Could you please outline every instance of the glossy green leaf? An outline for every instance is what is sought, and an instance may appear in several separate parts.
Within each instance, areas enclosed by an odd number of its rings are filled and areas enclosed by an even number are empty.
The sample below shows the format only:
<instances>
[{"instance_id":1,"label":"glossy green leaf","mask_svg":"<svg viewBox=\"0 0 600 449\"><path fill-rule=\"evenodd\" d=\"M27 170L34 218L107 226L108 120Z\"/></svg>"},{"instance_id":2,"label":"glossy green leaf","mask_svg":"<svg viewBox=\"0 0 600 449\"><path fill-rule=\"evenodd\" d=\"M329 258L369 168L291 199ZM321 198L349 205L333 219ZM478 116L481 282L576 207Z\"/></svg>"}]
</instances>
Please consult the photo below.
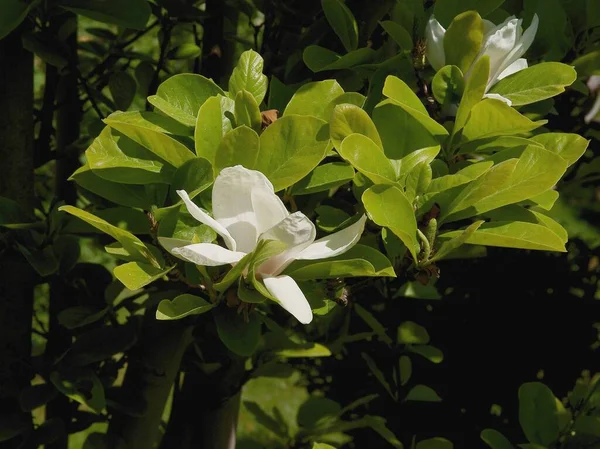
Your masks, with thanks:
<instances>
[{"instance_id":1,"label":"glossy green leaf","mask_svg":"<svg viewBox=\"0 0 600 449\"><path fill-rule=\"evenodd\" d=\"M396 177L396 172L392 164L373 140L361 134L354 133L346 137L338 149L338 153L358 171L377 184L391 184L395 183Z\"/></svg>"},{"instance_id":2,"label":"glossy green leaf","mask_svg":"<svg viewBox=\"0 0 600 449\"><path fill-rule=\"evenodd\" d=\"M6 0L2 6L2 13L0 16L0 39L2 39L18 26L26 17L29 11L37 5L39 1L24 2L20 0Z\"/></svg>"},{"instance_id":3,"label":"glossy green leaf","mask_svg":"<svg viewBox=\"0 0 600 449\"><path fill-rule=\"evenodd\" d=\"M334 31L341 41L347 52L354 50L358 47L358 27L355 19L348 7L344 3L342 0L321 0L323 11L327 20Z\"/></svg>"},{"instance_id":4,"label":"glossy green leaf","mask_svg":"<svg viewBox=\"0 0 600 449\"><path fill-rule=\"evenodd\" d=\"M569 166L575 163L585 152L589 145L590 141L577 134L571 133L544 133L532 137L528 140L541 144L548 150L560 156L567 161L567 165Z\"/></svg>"},{"instance_id":5,"label":"glossy green leaf","mask_svg":"<svg viewBox=\"0 0 600 449\"><path fill-rule=\"evenodd\" d=\"M437 261L443 259L459 247L463 245L467 240L485 221L481 220L470 225L461 233L456 237L442 243L442 244L437 250L435 254L430 260L431 264Z\"/></svg>"},{"instance_id":6,"label":"glossy green leaf","mask_svg":"<svg viewBox=\"0 0 600 449\"><path fill-rule=\"evenodd\" d=\"M239 164L249 169L254 169L258 163L260 152L260 140L258 134L252 129L246 126L240 126L228 132L223 138L218 147L215 158L215 170L217 173L224 168L234 166Z\"/></svg>"},{"instance_id":7,"label":"glossy green leaf","mask_svg":"<svg viewBox=\"0 0 600 449\"><path fill-rule=\"evenodd\" d=\"M466 124L471 112L475 105L481 101L485 92L490 72L490 59L488 55L483 55L473 66L470 75L466 81L463 94L457 112L454 127L452 131L452 136L459 132Z\"/></svg>"},{"instance_id":8,"label":"glossy green leaf","mask_svg":"<svg viewBox=\"0 0 600 449\"><path fill-rule=\"evenodd\" d=\"M144 263L149 262L156 267L160 266L154 256L141 240L131 233L122 229L112 225L106 221L85 211L72 206L63 206L58 209L81 219L94 227L116 239L133 257Z\"/></svg>"},{"instance_id":9,"label":"glossy green leaf","mask_svg":"<svg viewBox=\"0 0 600 449\"><path fill-rule=\"evenodd\" d=\"M177 60L193 59L199 57L202 51L200 47L193 43L185 43L172 48L169 52L167 57L170 59Z\"/></svg>"},{"instance_id":10,"label":"glossy green leaf","mask_svg":"<svg viewBox=\"0 0 600 449\"><path fill-rule=\"evenodd\" d=\"M102 383L93 370L86 368L80 369L70 369L68 372L62 373L55 371L50 374L50 379L53 385L62 393L71 399L90 408L95 414L100 414L106 406L105 394Z\"/></svg>"},{"instance_id":11,"label":"glossy green leaf","mask_svg":"<svg viewBox=\"0 0 600 449\"><path fill-rule=\"evenodd\" d=\"M329 120L329 114L325 114L323 105L329 103L344 94L344 91L335 79L308 83L300 87L292 97L284 111L283 116L290 115L310 115L325 120Z\"/></svg>"},{"instance_id":12,"label":"glossy green leaf","mask_svg":"<svg viewBox=\"0 0 600 449\"><path fill-rule=\"evenodd\" d=\"M456 16L465 11L474 10L478 12L483 18L498 8L505 0L438 0L435 4L433 12L435 16L443 26L447 27Z\"/></svg>"},{"instance_id":13,"label":"glossy green leaf","mask_svg":"<svg viewBox=\"0 0 600 449\"><path fill-rule=\"evenodd\" d=\"M484 99L473 107L468 120L463 130L463 139L470 141L496 136L505 135L523 134L538 128L546 123L546 121L541 121L533 122L502 101L494 99Z\"/></svg>"},{"instance_id":14,"label":"glossy green leaf","mask_svg":"<svg viewBox=\"0 0 600 449\"><path fill-rule=\"evenodd\" d=\"M260 135L260 148L254 169L258 170L265 174L273 184L276 191L288 187L303 178L313 170L325 156L329 140L328 131L325 122L317 118L308 116L284 116L273 123Z\"/></svg>"},{"instance_id":15,"label":"glossy green leaf","mask_svg":"<svg viewBox=\"0 0 600 449\"><path fill-rule=\"evenodd\" d=\"M354 304L354 309L357 314L375 333L381 341L389 345L393 343L392 339L388 336L386 332L386 328L377 320L373 314L359 304Z\"/></svg>"},{"instance_id":16,"label":"glossy green leaf","mask_svg":"<svg viewBox=\"0 0 600 449\"><path fill-rule=\"evenodd\" d=\"M407 174L420 164L430 164L439 153L440 149L440 145L437 145L432 147L420 149L413 152L407 155L400 160L400 166L399 177Z\"/></svg>"},{"instance_id":17,"label":"glossy green leaf","mask_svg":"<svg viewBox=\"0 0 600 449\"><path fill-rule=\"evenodd\" d=\"M523 431L529 442L542 445L548 447L557 440L559 433L559 428L556 413L557 412L555 398L551 390L545 385L539 382L530 382L522 384L518 391L519 401L519 422Z\"/></svg>"},{"instance_id":18,"label":"glossy green leaf","mask_svg":"<svg viewBox=\"0 0 600 449\"><path fill-rule=\"evenodd\" d=\"M419 246L416 235L417 231L416 221L413 208L402 191L398 188L393 186L376 185L366 190L362 196L362 201L368 214L373 221L380 226L388 228L406 245L414 260L416 260ZM388 205L393 204L393 208Z\"/></svg>"},{"instance_id":19,"label":"glossy green leaf","mask_svg":"<svg viewBox=\"0 0 600 449\"><path fill-rule=\"evenodd\" d=\"M469 69L479 52L482 45L484 34L484 24L479 14L475 11L467 11L458 15L453 19L444 36L444 44L445 60L446 64L457 66L462 73L466 73Z\"/></svg>"},{"instance_id":20,"label":"glossy green leaf","mask_svg":"<svg viewBox=\"0 0 600 449\"><path fill-rule=\"evenodd\" d=\"M297 280L332 279L340 277L347 277L356 276L365 277L380 276L395 277L395 272L390 262L384 255L374 248L360 244L356 244L351 249L340 255L331 258L314 261L295 261L283 272Z\"/></svg>"},{"instance_id":21,"label":"glossy green leaf","mask_svg":"<svg viewBox=\"0 0 600 449\"><path fill-rule=\"evenodd\" d=\"M137 290L161 278L169 272L174 267L171 267L164 269L157 268L147 263L133 262L129 262L125 264L117 266L113 271L116 278L120 281L130 290Z\"/></svg>"},{"instance_id":22,"label":"glossy green leaf","mask_svg":"<svg viewBox=\"0 0 600 449\"><path fill-rule=\"evenodd\" d=\"M556 96L565 91L565 87L569 86L577 79L577 74L571 66L557 62L545 62L533 66L513 74L501 80L490 89L490 93L499 94L511 101L513 106L518 106L532 103Z\"/></svg>"},{"instance_id":23,"label":"glossy green leaf","mask_svg":"<svg viewBox=\"0 0 600 449\"><path fill-rule=\"evenodd\" d=\"M101 209L95 210L95 216L120 229L127 231L131 234L149 234L150 228L148 217L143 211L126 207L112 207L114 208ZM77 218L71 217L66 217L66 221L65 225L62 229L64 233L84 234L105 232L106 231Z\"/></svg>"},{"instance_id":24,"label":"glossy green leaf","mask_svg":"<svg viewBox=\"0 0 600 449\"><path fill-rule=\"evenodd\" d=\"M563 239L546 226L538 224L523 222L500 221L482 224L478 230L472 233L467 239L465 243L489 246L493 246L526 249L566 252ZM438 238L442 240L459 236L464 231L452 231L447 233L441 234Z\"/></svg>"},{"instance_id":25,"label":"glossy green leaf","mask_svg":"<svg viewBox=\"0 0 600 449\"><path fill-rule=\"evenodd\" d=\"M212 163L214 163L218 148L223 138L233 127L231 121L226 115L227 112L233 115L235 106L234 99L220 95L208 98L202 105L199 110L194 134L195 146L195 150L197 155L206 159Z\"/></svg>"},{"instance_id":26,"label":"glossy green leaf","mask_svg":"<svg viewBox=\"0 0 600 449\"><path fill-rule=\"evenodd\" d=\"M496 430L492 429L484 429L480 435L481 439L492 449L514 449L514 447L506 437L501 433Z\"/></svg>"},{"instance_id":27,"label":"glossy green leaf","mask_svg":"<svg viewBox=\"0 0 600 449\"><path fill-rule=\"evenodd\" d=\"M334 109L338 105L345 104L349 104L357 106L361 109L364 105L366 100L365 96L357 92L347 92L343 94L330 101L326 107L324 116L329 120Z\"/></svg>"},{"instance_id":28,"label":"glossy green leaf","mask_svg":"<svg viewBox=\"0 0 600 449\"><path fill-rule=\"evenodd\" d=\"M546 210L551 210L559 197L559 192L555 190L552 189L530 198L528 201Z\"/></svg>"},{"instance_id":29,"label":"glossy green leaf","mask_svg":"<svg viewBox=\"0 0 600 449\"><path fill-rule=\"evenodd\" d=\"M463 94L465 88L465 84L462 71L457 66L453 65L446 65L439 70L435 75L432 81L432 88L433 94L438 103L442 105L449 105L454 103L458 103Z\"/></svg>"},{"instance_id":30,"label":"glossy green leaf","mask_svg":"<svg viewBox=\"0 0 600 449\"><path fill-rule=\"evenodd\" d=\"M196 74L178 74L169 78L159 86L156 95L148 96L148 101L155 107L168 116L173 118L183 124L191 127L195 126L199 110L202 105L209 97L219 95L224 95L224 91L211 80Z\"/></svg>"},{"instance_id":31,"label":"glossy green leaf","mask_svg":"<svg viewBox=\"0 0 600 449\"><path fill-rule=\"evenodd\" d=\"M169 183L175 171L175 167L167 163L139 144L115 130L107 126L93 142L86 152L87 163L95 175L112 182L127 184Z\"/></svg>"},{"instance_id":32,"label":"glossy green leaf","mask_svg":"<svg viewBox=\"0 0 600 449\"><path fill-rule=\"evenodd\" d=\"M297 182L292 188L291 195L305 195L328 190L342 185L352 180L354 176L355 172L351 165L341 162L332 162L318 166L304 178Z\"/></svg>"},{"instance_id":33,"label":"glossy green leaf","mask_svg":"<svg viewBox=\"0 0 600 449\"><path fill-rule=\"evenodd\" d=\"M409 201L414 201L415 197L423 194L427 189L432 179L432 169L428 162L421 162L408 173L405 179L405 193Z\"/></svg>"},{"instance_id":34,"label":"glossy green leaf","mask_svg":"<svg viewBox=\"0 0 600 449\"><path fill-rule=\"evenodd\" d=\"M247 50L241 54L237 64L233 71L229 81L229 89L230 95L234 97L243 90L249 92L254 98L257 105L260 105L266 94L268 83L267 75L262 74L264 62L262 57L256 52L252 50Z\"/></svg>"},{"instance_id":35,"label":"glossy green leaf","mask_svg":"<svg viewBox=\"0 0 600 449\"><path fill-rule=\"evenodd\" d=\"M136 29L140 30L145 27L150 17L151 9L148 3L144 0L133 0L124 7L123 3L119 0L62 0L60 6L75 13L101 22L113 24L126 28Z\"/></svg>"},{"instance_id":36,"label":"glossy green leaf","mask_svg":"<svg viewBox=\"0 0 600 449\"><path fill-rule=\"evenodd\" d=\"M192 136L192 131L188 127L169 117L162 114L150 111L129 111L127 112L117 111L110 114L106 120L114 120L115 122L124 123L140 128L144 128L153 131L176 136Z\"/></svg>"},{"instance_id":37,"label":"glossy green leaf","mask_svg":"<svg viewBox=\"0 0 600 449\"><path fill-rule=\"evenodd\" d=\"M361 355L367 364L368 367L375 377L385 389L394 400L397 400L397 392L392 391L391 387L389 383L386 379L383 373L377 366L374 360L366 353L362 351Z\"/></svg>"},{"instance_id":38,"label":"glossy green leaf","mask_svg":"<svg viewBox=\"0 0 600 449\"><path fill-rule=\"evenodd\" d=\"M478 178L491 168L493 164L491 161L483 161L468 166L460 170L453 174L441 176L432 180L428 188L428 193L442 192L457 186L465 184Z\"/></svg>"},{"instance_id":39,"label":"glossy green leaf","mask_svg":"<svg viewBox=\"0 0 600 449\"><path fill-rule=\"evenodd\" d=\"M425 385L418 384L420 385L416 385L409 391L404 400L407 401L435 402L439 402L442 400L436 392L432 388Z\"/></svg>"},{"instance_id":40,"label":"glossy green leaf","mask_svg":"<svg viewBox=\"0 0 600 449\"><path fill-rule=\"evenodd\" d=\"M399 78L394 76L388 76L385 81L382 94L394 101L403 109L413 117L420 123L435 137L441 139L448 135L448 131L440 124L430 117L425 107L421 101L407 84Z\"/></svg>"},{"instance_id":41,"label":"glossy green leaf","mask_svg":"<svg viewBox=\"0 0 600 449\"><path fill-rule=\"evenodd\" d=\"M121 121L118 115L112 115L103 120L107 125L123 134L174 167L179 167L184 163L194 157L194 154L183 144L169 135L150 129L128 121Z\"/></svg>"},{"instance_id":42,"label":"glossy green leaf","mask_svg":"<svg viewBox=\"0 0 600 449\"><path fill-rule=\"evenodd\" d=\"M372 48L365 47L354 50L342 56L328 49L315 45L308 45L303 52L303 59L308 68L314 72L349 69L357 66L371 62L375 58L376 54Z\"/></svg>"},{"instance_id":43,"label":"glossy green leaf","mask_svg":"<svg viewBox=\"0 0 600 449\"><path fill-rule=\"evenodd\" d=\"M442 362L444 357L442 351L435 347L430 345L424 345L418 344L420 345L411 345L406 348L413 353L418 354L433 363L437 364Z\"/></svg>"},{"instance_id":44,"label":"glossy green leaf","mask_svg":"<svg viewBox=\"0 0 600 449\"><path fill-rule=\"evenodd\" d=\"M424 345L428 343L430 339L429 335L426 329L418 324L411 321L405 321L398 326L397 331L397 335L396 342L399 344L415 344Z\"/></svg>"},{"instance_id":45,"label":"glossy green leaf","mask_svg":"<svg viewBox=\"0 0 600 449\"><path fill-rule=\"evenodd\" d=\"M213 169L210 163L205 159L197 157L189 160L177 169L174 175L170 191L171 199L174 203L180 201L180 197L176 193L177 190L185 190L192 199L211 185L213 181Z\"/></svg>"},{"instance_id":46,"label":"glossy green leaf","mask_svg":"<svg viewBox=\"0 0 600 449\"><path fill-rule=\"evenodd\" d=\"M330 138L335 148L340 149L342 141L351 134L355 133L363 135L369 138L383 150L383 145L376 128L373 122L366 112L358 106L350 104L340 104L334 108L329 121Z\"/></svg>"},{"instance_id":47,"label":"glossy green leaf","mask_svg":"<svg viewBox=\"0 0 600 449\"><path fill-rule=\"evenodd\" d=\"M413 43L411 34L401 25L390 20L380 22L380 24L384 30L396 43L400 48L401 51L410 52L413 48Z\"/></svg>"},{"instance_id":48,"label":"glossy green leaf","mask_svg":"<svg viewBox=\"0 0 600 449\"><path fill-rule=\"evenodd\" d=\"M328 357L332 355L330 349L323 345L317 343L313 343L312 347L306 348L287 348L276 352L276 355L280 357L293 358L316 357Z\"/></svg>"},{"instance_id":49,"label":"glossy green leaf","mask_svg":"<svg viewBox=\"0 0 600 449\"><path fill-rule=\"evenodd\" d=\"M313 443L312 449L335 449L335 447L328 444L322 443Z\"/></svg>"},{"instance_id":50,"label":"glossy green leaf","mask_svg":"<svg viewBox=\"0 0 600 449\"><path fill-rule=\"evenodd\" d=\"M262 125L262 119L259 107L253 95L249 92L245 90L241 90L237 94L235 98L234 114L236 126L242 126L244 125L252 129L257 132L260 132Z\"/></svg>"},{"instance_id":51,"label":"glossy green leaf","mask_svg":"<svg viewBox=\"0 0 600 449\"><path fill-rule=\"evenodd\" d=\"M219 307L214 310L214 317L219 337L228 349L240 356L245 357L251 356L257 348L261 337L261 322L256 313L249 314L249 322L245 322L243 315L237 314L235 310Z\"/></svg>"},{"instance_id":52,"label":"glossy green leaf","mask_svg":"<svg viewBox=\"0 0 600 449\"><path fill-rule=\"evenodd\" d=\"M182 294L172 300L164 299L159 303L156 313L156 319L161 320L174 320L181 319L187 316L194 315L199 315L208 312L216 306L210 303L201 297L189 294Z\"/></svg>"},{"instance_id":53,"label":"glossy green leaf","mask_svg":"<svg viewBox=\"0 0 600 449\"><path fill-rule=\"evenodd\" d=\"M137 84L134 78L125 71L119 71L114 73L110 76L108 86L114 102L118 109L123 110L123 111L128 109L134 99L137 88Z\"/></svg>"},{"instance_id":54,"label":"glossy green leaf","mask_svg":"<svg viewBox=\"0 0 600 449\"><path fill-rule=\"evenodd\" d=\"M234 267L230 269L220 282L214 284L215 290L222 293L229 289L242 275L243 271L247 268L249 264L252 260L254 256L254 253L249 253L240 260Z\"/></svg>"}]
</instances>

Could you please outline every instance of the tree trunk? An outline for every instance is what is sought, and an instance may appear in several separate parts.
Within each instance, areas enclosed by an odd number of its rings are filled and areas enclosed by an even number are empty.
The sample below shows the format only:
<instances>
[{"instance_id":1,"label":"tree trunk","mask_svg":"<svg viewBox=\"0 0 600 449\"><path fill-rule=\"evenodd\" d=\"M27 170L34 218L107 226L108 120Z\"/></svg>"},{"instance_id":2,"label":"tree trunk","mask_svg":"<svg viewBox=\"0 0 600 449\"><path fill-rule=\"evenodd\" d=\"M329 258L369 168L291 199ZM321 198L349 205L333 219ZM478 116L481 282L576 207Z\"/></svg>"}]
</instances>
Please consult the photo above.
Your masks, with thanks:
<instances>
[{"instance_id":1,"label":"tree trunk","mask_svg":"<svg viewBox=\"0 0 600 449\"><path fill-rule=\"evenodd\" d=\"M34 273L24 258L12 246L13 238L2 230L4 236L0 240L0 436L5 438L10 434L31 427L31 416L21 412L18 402L18 395L21 389L28 386L33 375L30 360ZM21 39L22 27L0 41L0 159L2 166L2 175L0 179L0 196L15 200L24 210L32 210L34 198L33 177L34 162L33 145L33 55L22 48ZM0 443L1 447L11 448L19 446L19 437L11 441Z\"/></svg>"}]
</instances>

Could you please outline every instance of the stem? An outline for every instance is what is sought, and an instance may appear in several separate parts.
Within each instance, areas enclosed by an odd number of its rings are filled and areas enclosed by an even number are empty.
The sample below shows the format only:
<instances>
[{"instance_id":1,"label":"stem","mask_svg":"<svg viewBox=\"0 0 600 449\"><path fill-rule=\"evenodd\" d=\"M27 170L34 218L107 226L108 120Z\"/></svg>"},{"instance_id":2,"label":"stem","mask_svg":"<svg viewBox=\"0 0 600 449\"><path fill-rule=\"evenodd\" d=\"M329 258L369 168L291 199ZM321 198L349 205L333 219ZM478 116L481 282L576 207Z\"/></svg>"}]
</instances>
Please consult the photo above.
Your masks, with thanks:
<instances>
[{"instance_id":1,"label":"stem","mask_svg":"<svg viewBox=\"0 0 600 449\"><path fill-rule=\"evenodd\" d=\"M418 236L421 243L422 249L422 253L421 251L422 257L421 262L427 262L431 253L431 247L429 241L423 232L419 229L417 229L417 236ZM417 267L420 263L417 261L415 261Z\"/></svg>"},{"instance_id":2,"label":"stem","mask_svg":"<svg viewBox=\"0 0 600 449\"><path fill-rule=\"evenodd\" d=\"M0 159L3 165L3 173L0 179L0 196L7 197L17 202L24 210L32 211L34 202L33 177L34 162L33 121L33 54L22 47L21 34L26 30L24 25L0 41ZM6 239L7 248L0 248L0 305L0 422L4 430L15 434L31 428L31 415L21 411L18 402L18 393L29 384L33 374L30 366L34 273L22 256L11 247L14 236ZM20 437L2 443L2 448L16 448L21 444Z\"/></svg>"}]
</instances>

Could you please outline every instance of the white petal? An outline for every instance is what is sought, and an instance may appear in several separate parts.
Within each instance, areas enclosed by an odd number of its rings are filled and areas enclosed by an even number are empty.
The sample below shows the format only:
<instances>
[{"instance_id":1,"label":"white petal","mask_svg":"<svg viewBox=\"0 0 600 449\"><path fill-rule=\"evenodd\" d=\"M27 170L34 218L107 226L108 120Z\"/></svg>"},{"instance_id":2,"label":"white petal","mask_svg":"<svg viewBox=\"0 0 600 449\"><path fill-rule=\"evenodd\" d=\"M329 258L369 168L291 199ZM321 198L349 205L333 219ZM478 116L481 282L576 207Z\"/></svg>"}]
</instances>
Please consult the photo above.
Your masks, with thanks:
<instances>
[{"instance_id":1,"label":"white petal","mask_svg":"<svg viewBox=\"0 0 600 449\"><path fill-rule=\"evenodd\" d=\"M303 260L309 260L322 259L336 256L342 254L347 251L357 243L362 235L367 217L364 214L358 221L344 229L316 241L301 253L296 259Z\"/></svg>"},{"instance_id":2,"label":"white petal","mask_svg":"<svg viewBox=\"0 0 600 449\"><path fill-rule=\"evenodd\" d=\"M480 58L485 55L489 56L490 60L490 76L496 73L502 65L505 59L517 43L520 26L520 19L513 18L507 21L503 24L492 31L492 33L485 37L476 61Z\"/></svg>"},{"instance_id":3,"label":"white petal","mask_svg":"<svg viewBox=\"0 0 600 449\"><path fill-rule=\"evenodd\" d=\"M487 88L489 89L492 85L496 83L500 74L516 61L524 55L533 42L538 29L539 21L537 14L534 14L531 25L529 27L522 35L512 50L506 56L500 65L494 70L490 69L490 76Z\"/></svg>"},{"instance_id":4,"label":"white petal","mask_svg":"<svg viewBox=\"0 0 600 449\"><path fill-rule=\"evenodd\" d=\"M512 106L512 102L508 99L504 97L501 95L493 93L489 93L484 95L484 98L489 98L499 100L505 103L509 106Z\"/></svg>"},{"instance_id":5,"label":"white petal","mask_svg":"<svg viewBox=\"0 0 600 449\"><path fill-rule=\"evenodd\" d=\"M256 271L263 276L275 276L280 273L304 250L314 242L316 235L316 229L314 225L305 215L300 212L295 212L287 217L276 225L260 236L260 240L276 240L285 243L288 249L276 256L272 257L262 264Z\"/></svg>"},{"instance_id":6,"label":"white petal","mask_svg":"<svg viewBox=\"0 0 600 449\"><path fill-rule=\"evenodd\" d=\"M227 229L220 224L194 203L192 201L185 190L178 190L177 193L183 200L189 213L198 221L209 226L221 236L222 236L228 248L234 251L237 249L235 240L227 230Z\"/></svg>"},{"instance_id":7,"label":"white petal","mask_svg":"<svg viewBox=\"0 0 600 449\"><path fill-rule=\"evenodd\" d=\"M313 318L313 314L307 299L294 280L290 277L285 275L276 277L267 277L263 279L266 288L277 300L277 302L303 324L307 324L311 322Z\"/></svg>"},{"instance_id":8,"label":"white petal","mask_svg":"<svg viewBox=\"0 0 600 449\"><path fill-rule=\"evenodd\" d=\"M446 31L442 25L432 15L427 24L425 32L426 42L426 55L430 64L436 71L442 68L445 64L444 37Z\"/></svg>"},{"instance_id":9,"label":"white petal","mask_svg":"<svg viewBox=\"0 0 600 449\"><path fill-rule=\"evenodd\" d=\"M280 198L275 193L260 189L252 190L251 199L257 219L257 230L260 235L274 226L290 215Z\"/></svg>"},{"instance_id":10,"label":"white petal","mask_svg":"<svg viewBox=\"0 0 600 449\"><path fill-rule=\"evenodd\" d=\"M182 258L178 254L174 254L173 251L174 249L186 246L191 244L191 241L181 239L162 237L158 237L158 240L161 246L171 254L175 255L179 258Z\"/></svg>"},{"instance_id":11,"label":"white petal","mask_svg":"<svg viewBox=\"0 0 600 449\"><path fill-rule=\"evenodd\" d=\"M234 251L231 251L218 245L207 243L198 243L172 249L172 253L184 259L197 265L208 266L218 266L228 264L232 264L237 262L246 255L246 253Z\"/></svg>"},{"instance_id":12,"label":"white petal","mask_svg":"<svg viewBox=\"0 0 600 449\"><path fill-rule=\"evenodd\" d=\"M217 177L214 183L212 195L212 205L214 218L228 230L236 242L238 251L250 252L255 248L259 234L259 229L257 214L252 200L253 194L263 196L270 195L275 196L272 184L261 172L247 169L240 165L224 168ZM263 194L256 193L257 191Z\"/></svg>"},{"instance_id":13,"label":"white petal","mask_svg":"<svg viewBox=\"0 0 600 449\"><path fill-rule=\"evenodd\" d=\"M594 104L591 110L584 116L585 123L589 123L592 121L597 121L596 118L600 112L600 95L598 95Z\"/></svg>"},{"instance_id":14,"label":"white petal","mask_svg":"<svg viewBox=\"0 0 600 449\"><path fill-rule=\"evenodd\" d=\"M525 69L528 68L528 61L524 58L519 58L510 65L499 75L497 79L498 81L506 77Z\"/></svg>"},{"instance_id":15,"label":"white petal","mask_svg":"<svg viewBox=\"0 0 600 449\"><path fill-rule=\"evenodd\" d=\"M593 93L600 89L600 75L593 75L588 79L587 86L592 94Z\"/></svg>"}]
</instances>

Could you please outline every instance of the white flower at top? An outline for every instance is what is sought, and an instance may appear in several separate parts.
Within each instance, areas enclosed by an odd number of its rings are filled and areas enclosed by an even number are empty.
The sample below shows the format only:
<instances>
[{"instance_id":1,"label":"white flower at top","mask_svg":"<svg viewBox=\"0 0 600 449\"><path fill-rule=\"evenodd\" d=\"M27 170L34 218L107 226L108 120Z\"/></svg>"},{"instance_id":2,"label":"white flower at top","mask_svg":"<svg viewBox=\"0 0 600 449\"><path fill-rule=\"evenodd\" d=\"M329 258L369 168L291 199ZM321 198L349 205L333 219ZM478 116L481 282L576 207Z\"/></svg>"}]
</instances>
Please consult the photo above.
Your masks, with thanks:
<instances>
[{"instance_id":1,"label":"white flower at top","mask_svg":"<svg viewBox=\"0 0 600 449\"><path fill-rule=\"evenodd\" d=\"M587 85L592 95L596 95L596 99L594 104L589 112L585 115L584 119L586 123L590 123L591 121L600 122L600 75L592 75L588 80Z\"/></svg>"},{"instance_id":2,"label":"white flower at top","mask_svg":"<svg viewBox=\"0 0 600 449\"><path fill-rule=\"evenodd\" d=\"M475 63L486 54L490 59L490 73L485 92L487 97L501 100L511 105L509 100L497 94L487 94L488 90L501 79L528 67L527 60L522 57L532 44L538 28L539 20L537 14L533 18L532 22L528 29L523 32L522 26L522 19L518 19L514 16L508 17L501 25L496 25L489 21L484 19L484 36L481 49L471 66L464 75L467 80ZM426 55L432 67L436 70L441 69L445 64L444 38L446 30L432 15L427 24L425 33L427 44Z\"/></svg>"},{"instance_id":3,"label":"white flower at top","mask_svg":"<svg viewBox=\"0 0 600 449\"><path fill-rule=\"evenodd\" d=\"M285 251L268 259L257 268L256 273L262 280L266 288L279 304L304 324L311 323L313 315L308 301L294 280L290 276L280 274L293 260L312 260L333 257L344 253L357 243L364 229L366 218L365 214L355 223L340 231L317 240L315 225L301 212L289 213L281 200L275 193L272 183L260 172L239 165L223 169L215 180L212 193L213 217L193 203L186 192L182 190L176 191L184 202L189 213L197 220L209 226L222 237L227 248L211 243L199 243L167 248L171 253L184 260L203 266L216 266L237 263L247 254L255 250L260 240L276 240L285 244Z\"/></svg>"}]
</instances>

